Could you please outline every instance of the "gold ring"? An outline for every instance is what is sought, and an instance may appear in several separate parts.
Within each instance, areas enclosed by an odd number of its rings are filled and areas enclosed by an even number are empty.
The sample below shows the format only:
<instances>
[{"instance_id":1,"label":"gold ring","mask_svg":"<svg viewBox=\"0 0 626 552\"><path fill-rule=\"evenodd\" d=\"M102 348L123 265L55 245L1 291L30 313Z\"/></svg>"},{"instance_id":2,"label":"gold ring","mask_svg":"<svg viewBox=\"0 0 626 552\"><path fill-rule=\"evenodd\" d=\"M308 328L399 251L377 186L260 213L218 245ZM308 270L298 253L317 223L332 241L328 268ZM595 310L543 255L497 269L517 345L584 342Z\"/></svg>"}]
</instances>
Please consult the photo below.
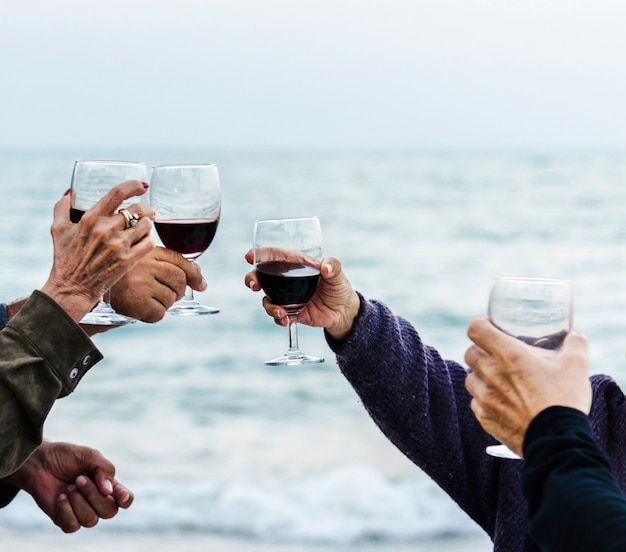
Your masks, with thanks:
<instances>
[{"instance_id":1,"label":"gold ring","mask_svg":"<svg viewBox=\"0 0 626 552\"><path fill-rule=\"evenodd\" d=\"M118 210L118 212L124 216L125 220L125 230L135 226L138 223L139 217L135 214L124 208Z\"/></svg>"}]
</instances>

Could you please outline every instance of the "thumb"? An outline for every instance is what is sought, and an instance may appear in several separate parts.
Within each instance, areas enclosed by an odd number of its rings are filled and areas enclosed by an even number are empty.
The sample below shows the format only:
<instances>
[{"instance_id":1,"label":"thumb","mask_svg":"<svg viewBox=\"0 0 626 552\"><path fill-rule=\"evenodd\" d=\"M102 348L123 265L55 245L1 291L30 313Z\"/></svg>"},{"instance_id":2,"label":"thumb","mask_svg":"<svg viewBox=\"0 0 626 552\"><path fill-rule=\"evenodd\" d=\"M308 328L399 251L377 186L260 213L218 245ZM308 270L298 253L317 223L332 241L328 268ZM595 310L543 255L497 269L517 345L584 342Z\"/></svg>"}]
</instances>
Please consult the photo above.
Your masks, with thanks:
<instances>
[{"instance_id":1,"label":"thumb","mask_svg":"<svg viewBox=\"0 0 626 552\"><path fill-rule=\"evenodd\" d=\"M98 451L94 449L89 449L84 459L84 465L86 469L89 472L93 473L93 479L101 493L106 496L111 495L113 491L113 482L115 479L115 466Z\"/></svg>"},{"instance_id":2,"label":"thumb","mask_svg":"<svg viewBox=\"0 0 626 552\"><path fill-rule=\"evenodd\" d=\"M568 357L568 362L587 369L588 363L588 340L584 334L577 332L569 332L562 345L560 354Z\"/></svg>"},{"instance_id":3,"label":"thumb","mask_svg":"<svg viewBox=\"0 0 626 552\"><path fill-rule=\"evenodd\" d=\"M321 261L320 268L320 272L322 277L326 280L330 281L331 284L334 279L341 278L342 270L341 262L337 258L330 257Z\"/></svg>"},{"instance_id":4,"label":"thumb","mask_svg":"<svg viewBox=\"0 0 626 552\"><path fill-rule=\"evenodd\" d=\"M54 207L53 214L55 221L70 222L70 218L71 197L69 193L65 193L62 198L57 201Z\"/></svg>"}]
</instances>

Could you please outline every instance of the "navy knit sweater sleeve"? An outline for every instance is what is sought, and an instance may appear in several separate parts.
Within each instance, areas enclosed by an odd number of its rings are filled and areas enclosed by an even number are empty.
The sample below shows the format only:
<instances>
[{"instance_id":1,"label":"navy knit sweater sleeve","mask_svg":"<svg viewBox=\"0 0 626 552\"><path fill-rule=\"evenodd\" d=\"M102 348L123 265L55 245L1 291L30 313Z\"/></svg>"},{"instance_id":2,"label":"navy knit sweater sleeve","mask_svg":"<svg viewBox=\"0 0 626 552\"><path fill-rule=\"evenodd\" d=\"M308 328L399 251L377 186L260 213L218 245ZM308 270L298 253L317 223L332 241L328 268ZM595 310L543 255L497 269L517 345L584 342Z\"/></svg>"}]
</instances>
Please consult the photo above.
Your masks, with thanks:
<instances>
[{"instance_id":1,"label":"navy knit sweater sleeve","mask_svg":"<svg viewBox=\"0 0 626 552\"><path fill-rule=\"evenodd\" d=\"M361 308L350 335L340 343L327 334L327 340L336 355L338 365L359 396L365 408L381 430L400 451L421 468L494 539L494 549L503 552L537 550L531 546L525 549L526 521L526 506L521 494L520 479L521 462L495 459L486 454L485 448L496 441L480 427L470 408L471 399L464 386L467 370L457 363L443 360L435 349L424 344L414 327L402 317L395 316L383 303L361 298Z\"/></svg>"},{"instance_id":2,"label":"navy knit sweater sleeve","mask_svg":"<svg viewBox=\"0 0 626 552\"><path fill-rule=\"evenodd\" d=\"M528 532L543 549L553 552L614 552L626 550L626 500L614 477L607 457L593 437L588 417L578 410L562 407L551 407L539 414L529 426L524 443L524 453L526 464L523 474L523 491L528 501L529 521Z\"/></svg>"},{"instance_id":3,"label":"navy knit sweater sleeve","mask_svg":"<svg viewBox=\"0 0 626 552\"><path fill-rule=\"evenodd\" d=\"M526 501L522 493L521 478L524 462L494 458L485 454L485 447L495 442L479 425L470 408L470 397L464 387L466 368L454 362L443 360L436 350L424 344L415 328L403 318L395 315L382 303L361 298L361 308L350 335L340 344L327 335L328 344L335 353L339 367L354 389L373 420L392 443L427 474L460 505L463 510L484 529L493 540L495 552L538 552L539 546L528 536L527 525L528 518ZM590 420L594 438L606 453L620 488L626 490L626 402L620 387L609 376L595 375L591 377L593 399Z\"/></svg>"}]
</instances>

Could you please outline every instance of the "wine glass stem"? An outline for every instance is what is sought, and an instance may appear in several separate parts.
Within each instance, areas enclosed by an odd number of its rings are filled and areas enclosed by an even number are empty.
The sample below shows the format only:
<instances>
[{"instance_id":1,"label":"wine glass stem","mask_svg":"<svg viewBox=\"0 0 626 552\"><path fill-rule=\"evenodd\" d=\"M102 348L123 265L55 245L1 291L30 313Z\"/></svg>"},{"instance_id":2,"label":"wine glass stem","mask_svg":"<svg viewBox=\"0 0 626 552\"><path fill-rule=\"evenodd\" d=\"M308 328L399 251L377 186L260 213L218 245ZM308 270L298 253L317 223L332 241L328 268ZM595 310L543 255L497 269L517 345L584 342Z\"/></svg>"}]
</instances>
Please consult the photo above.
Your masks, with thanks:
<instances>
[{"instance_id":1,"label":"wine glass stem","mask_svg":"<svg viewBox=\"0 0 626 552\"><path fill-rule=\"evenodd\" d=\"M185 296L180 300L190 304L195 302L193 289L192 289L188 284L185 289ZM189 259L189 262L193 264L195 263L195 259Z\"/></svg>"},{"instance_id":2,"label":"wine glass stem","mask_svg":"<svg viewBox=\"0 0 626 552\"><path fill-rule=\"evenodd\" d=\"M187 284L185 291L184 301L193 302L194 300L194 294L193 289L189 286Z\"/></svg>"},{"instance_id":3,"label":"wine glass stem","mask_svg":"<svg viewBox=\"0 0 626 552\"><path fill-rule=\"evenodd\" d=\"M107 289L104 294L100 300L100 302L105 304L106 306L110 306L110 289Z\"/></svg>"},{"instance_id":4,"label":"wine glass stem","mask_svg":"<svg viewBox=\"0 0 626 552\"><path fill-rule=\"evenodd\" d=\"M299 351L298 336L296 317L298 315L288 315L288 320L289 342L289 351Z\"/></svg>"}]
</instances>

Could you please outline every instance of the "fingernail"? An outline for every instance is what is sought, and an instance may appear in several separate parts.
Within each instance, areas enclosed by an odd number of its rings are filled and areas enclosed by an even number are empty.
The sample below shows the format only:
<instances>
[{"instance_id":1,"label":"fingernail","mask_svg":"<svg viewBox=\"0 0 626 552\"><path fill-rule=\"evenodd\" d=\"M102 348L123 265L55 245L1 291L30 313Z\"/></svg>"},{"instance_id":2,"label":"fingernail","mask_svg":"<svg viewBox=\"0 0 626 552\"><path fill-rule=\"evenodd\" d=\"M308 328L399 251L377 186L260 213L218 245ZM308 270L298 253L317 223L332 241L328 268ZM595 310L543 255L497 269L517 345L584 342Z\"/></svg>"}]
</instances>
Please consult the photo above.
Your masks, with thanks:
<instances>
[{"instance_id":1,"label":"fingernail","mask_svg":"<svg viewBox=\"0 0 626 552\"><path fill-rule=\"evenodd\" d=\"M146 182L142 182L144 189L148 189L149 188L149 184Z\"/></svg>"},{"instance_id":2,"label":"fingernail","mask_svg":"<svg viewBox=\"0 0 626 552\"><path fill-rule=\"evenodd\" d=\"M274 312L273 310L273 316L275 319L280 320L281 316L280 317L280 312L277 308Z\"/></svg>"},{"instance_id":3,"label":"fingernail","mask_svg":"<svg viewBox=\"0 0 626 552\"><path fill-rule=\"evenodd\" d=\"M59 502L63 502L68 500L68 498L66 494L63 493L58 496L58 500Z\"/></svg>"},{"instance_id":4,"label":"fingernail","mask_svg":"<svg viewBox=\"0 0 626 552\"><path fill-rule=\"evenodd\" d=\"M328 274L332 274L333 270L333 268L331 264L326 264L325 266Z\"/></svg>"},{"instance_id":5,"label":"fingernail","mask_svg":"<svg viewBox=\"0 0 626 552\"><path fill-rule=\"evenodd\" d=\"M86 485L88 480L87 479L85 476L81 475L82 476L78 476L76 480L76 484L79 486L84 486Z\"/></svg>"},{"instance_id":6,"label":"fingernail","mask_svg":"<svg viewBox=\"0 0 626 552\"><path fill-rule=\"evenodd\" d=\"M113 491L113 485L111 481L107 479L108 480L105 480L103 484L105 492L109 493L110 495Z\"/></svg>"},{"instance_id":7,"label":"fingernail","mask_svg":"<svg viewBox=\"0 0 626 552\"><path fill-rule=\"evenodd\" d=\"M70 194L71 192L71 188L68 188L64 194L64 197Z\"/></svg>"},{"instance_id":8,"label":"fingernail","mask_svg":"<svg viewBox=\"0 0 626 552\"><path fill-rule=\"evenodd\" d=\"M250 289L254 291L254 281L252 280L250 280L249 284L248 282L248 287L250 287Z\"/></svg>"},{"instance_id":9,"label":"fingernail","mask_svg":"<svg viewBox=\"0 0 626 552\"><path fill-rule=\"evenodd\" d=\"M207 281L203 278L202 279L201 284L201 288L204 292L208 286L208 285Z\"/></svg>"}]
</instances>

